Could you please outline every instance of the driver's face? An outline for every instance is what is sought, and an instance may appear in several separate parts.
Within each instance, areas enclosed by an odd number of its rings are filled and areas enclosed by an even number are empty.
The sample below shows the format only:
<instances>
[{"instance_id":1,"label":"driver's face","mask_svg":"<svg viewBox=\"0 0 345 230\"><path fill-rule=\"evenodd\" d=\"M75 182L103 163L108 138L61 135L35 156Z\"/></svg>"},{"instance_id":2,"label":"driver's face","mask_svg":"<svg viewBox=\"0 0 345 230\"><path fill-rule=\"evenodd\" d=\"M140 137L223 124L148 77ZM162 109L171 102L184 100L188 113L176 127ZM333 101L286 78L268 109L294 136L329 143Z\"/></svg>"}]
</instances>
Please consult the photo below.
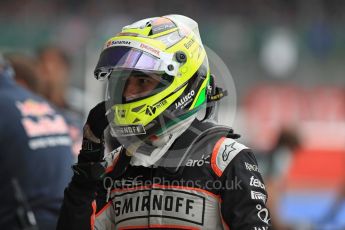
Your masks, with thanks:
<instances>
[{"instance_id":1,"label":"driver's face","mask_svg":"<svg viewBox=\"0 0 345 230\"><path fill-rule=\"evenodd\" d=\"M148 95L153 90L157 87L160 82L160 77L157 75L153 74L149 76L144 74L140 75L136 74L137 75L132 75L127 79L123 95L123 96L127 102L128 101Z\"/></svg>"}]
</instances>

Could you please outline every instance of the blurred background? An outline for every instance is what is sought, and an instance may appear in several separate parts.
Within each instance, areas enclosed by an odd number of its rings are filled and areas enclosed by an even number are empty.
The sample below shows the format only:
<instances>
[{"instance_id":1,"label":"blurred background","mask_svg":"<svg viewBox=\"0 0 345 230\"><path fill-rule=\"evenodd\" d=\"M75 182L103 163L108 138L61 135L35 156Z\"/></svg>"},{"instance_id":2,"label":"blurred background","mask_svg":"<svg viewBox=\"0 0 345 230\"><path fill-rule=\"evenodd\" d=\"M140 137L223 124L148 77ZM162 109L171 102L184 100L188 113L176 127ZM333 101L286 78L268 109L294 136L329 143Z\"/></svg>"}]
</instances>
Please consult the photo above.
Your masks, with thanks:
<instances>
[{"instance_id":1,"label":"blurred background","mask_svg":"<svg viewBox=\"0 0 345 230\"><path fill-rule=\"evenodd\" d=\"M15 63L22 63L38 72L37 76L28 76L17 80L29 85L33 91L44 96L67 113L71 113L71 123L81 124L90 108L104 98L104 84L97 82L93 77L93 70L102 47L105 40L120 31L122 27L140 19L168 14L181 14L192 18L199 23L199 28L204 44L217 53L227 65L232 74L237 93L237 106L234 127L243 136L242 142L252 147L255 151L269 191L269 202L277 229L345 229L345 26L345 1L337 0L250 0L246 1L234 0L208 1L195 0L183 1L166 1L152 0L140 1L128 0L124 1L96 0L0 0L0 51ZM78 128L73 132L78 140Z\"/></svg>"}]
</instances>

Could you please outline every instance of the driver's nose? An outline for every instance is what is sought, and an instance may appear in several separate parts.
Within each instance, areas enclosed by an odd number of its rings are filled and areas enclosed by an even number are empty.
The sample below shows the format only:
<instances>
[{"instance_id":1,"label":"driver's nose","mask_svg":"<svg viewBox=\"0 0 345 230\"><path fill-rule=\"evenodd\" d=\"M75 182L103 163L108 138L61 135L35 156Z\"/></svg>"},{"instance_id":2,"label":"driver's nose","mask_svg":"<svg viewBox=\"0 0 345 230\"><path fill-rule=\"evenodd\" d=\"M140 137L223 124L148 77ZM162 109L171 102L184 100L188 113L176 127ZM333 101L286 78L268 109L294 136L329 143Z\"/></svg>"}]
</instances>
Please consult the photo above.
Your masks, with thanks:
<instances>
[{"instance_id":1,"label":"driver's nose","mask_svg":"<svg viewBox=\"0 0 345 230\"><path fill-rule=\"evenodd\" d=\"M128 98L132 98L139 94L140 92L140 86L137 81L133 78L129 77L127 81L125 87L123 94L123 97Z\"/></svg>"}]
</instances>

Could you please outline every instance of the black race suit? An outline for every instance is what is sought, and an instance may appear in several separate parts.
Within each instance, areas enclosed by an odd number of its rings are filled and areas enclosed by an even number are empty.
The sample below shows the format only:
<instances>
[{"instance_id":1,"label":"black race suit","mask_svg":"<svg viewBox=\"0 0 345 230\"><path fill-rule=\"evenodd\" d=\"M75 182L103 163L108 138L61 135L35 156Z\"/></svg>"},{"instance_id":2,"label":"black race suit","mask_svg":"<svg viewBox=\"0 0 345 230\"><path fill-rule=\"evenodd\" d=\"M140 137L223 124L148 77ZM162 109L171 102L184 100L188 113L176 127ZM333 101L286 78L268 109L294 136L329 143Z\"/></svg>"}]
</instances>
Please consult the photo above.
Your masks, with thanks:
<instances>
[{"instance_id":1,"label":"black race suit","mask_svg":"<svg viewBox=\"0 0 345 230\"><path fill-rule=\"evenodd\" d=\"M252 151L232 138L223 127L209 123L194 121L192 125L203 132L197 132L190 128L178 138L161 160L159 166L152 167L134 166L129 164L130 157L126 156L124 148L120 146L114 151L106 155L106 159L109 163L108 174L105 180L97 185L81 186L73 180L65 191L65 197L57 230L95 229L100 230L127 229L227 229L238 230L265 230L270 229L270 218L266 205L267 195L263 181L258 169L257 163Z\"/></svg>"}]
</instances>

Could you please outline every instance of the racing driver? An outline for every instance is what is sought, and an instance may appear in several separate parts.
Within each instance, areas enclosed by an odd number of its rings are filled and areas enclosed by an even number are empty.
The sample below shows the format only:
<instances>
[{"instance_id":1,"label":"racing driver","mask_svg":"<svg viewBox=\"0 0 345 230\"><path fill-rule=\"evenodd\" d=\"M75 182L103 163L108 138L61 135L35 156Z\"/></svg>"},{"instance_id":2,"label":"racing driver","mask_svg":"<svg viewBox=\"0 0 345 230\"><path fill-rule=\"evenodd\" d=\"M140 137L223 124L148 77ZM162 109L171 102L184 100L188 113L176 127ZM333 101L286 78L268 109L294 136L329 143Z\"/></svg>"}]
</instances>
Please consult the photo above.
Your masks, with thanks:
<instances>
[{"instance_id":1,"label":"racing driver","mask_svg":"<svg viewBox=\"0 0 345 230\"><path fill-rule=\"evenodd\" d=\"M197 23L188 17L177 15L166 16L144 19L123 28L121 32L107 41L104 46L94 73L97 79L107 80L106 100L97 105L90 111L84 129L83 145L78 158L78 163L73 166L74 175L72 181L66 189L57 229L62 230L95 229L99 230L130 229L219 229L246 230L270 230L270 217L266 205L267 193L254 156L251 150L234 139L240 138L232 129L214 122L217 104L227 93L215 84L215 78L210 72L207 56L199 35Z\"/></svg>"}]
</instances>

